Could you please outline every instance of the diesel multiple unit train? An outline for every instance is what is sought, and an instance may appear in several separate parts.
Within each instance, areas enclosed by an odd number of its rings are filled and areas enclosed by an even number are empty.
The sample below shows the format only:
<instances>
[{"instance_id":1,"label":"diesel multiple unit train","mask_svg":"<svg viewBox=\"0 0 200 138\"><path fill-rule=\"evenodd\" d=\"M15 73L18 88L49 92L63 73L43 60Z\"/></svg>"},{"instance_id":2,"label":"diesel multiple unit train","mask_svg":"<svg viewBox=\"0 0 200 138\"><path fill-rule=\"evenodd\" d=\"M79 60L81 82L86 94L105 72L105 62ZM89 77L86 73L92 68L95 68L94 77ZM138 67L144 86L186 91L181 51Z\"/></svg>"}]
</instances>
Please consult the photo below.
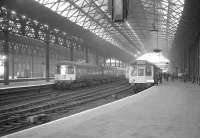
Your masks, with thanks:
<instances>
[{"instance_id":1,"label":"diesel multiple unit train","mask_svg":"<svg viewBox=\"0 0 200 138\"><path fill-rule=\"evenodd\" d=\"M137 88L138 87L147 87L156 83L156 74L158 74L161 70L153 64L143 60L136 60L135 62L128 64L130 65L125 68L104 66L98 66L84 63L80 63L68 61L63 61L58 64L57 65L57 72L55 75L55 84L56 88L68 88L81 87L95 85L114 81L115 80L123 79L127 79L130 85Z\"/></svg>"},{"instance_id":2,"label":"diesel multiple unit train","mask_svg":"<svg viewBox=\"0 0 200 138\"><path fill-rule=\"evenodd\" d=\"M100 66L93 65L84 63L80 63L68 61L63 61L58 64L57 65L57 72L55 75L55 84L56 88L68 88L81 87L99 84L110 82L123 78L125 75L125 69L123 68L118 67Z\"/></svg>"},{"instance_id":3,"label":"diesel multiple unit train","mask_svg":"<svg viewBox=\"0 0 200 138\"><path fill-rule=\"evenodd\" d=\"M159 68L155 65L151 63L144 60L136 60L135 62L131 63L129 67L126 72L129 74L125 76L128 76L129 83L134 87L139 88L137 87L142 87L144 88L152 85L156 83L157 83L157 76L160 72L161 74L161 69Z\"/></svg>"}]
</instances>

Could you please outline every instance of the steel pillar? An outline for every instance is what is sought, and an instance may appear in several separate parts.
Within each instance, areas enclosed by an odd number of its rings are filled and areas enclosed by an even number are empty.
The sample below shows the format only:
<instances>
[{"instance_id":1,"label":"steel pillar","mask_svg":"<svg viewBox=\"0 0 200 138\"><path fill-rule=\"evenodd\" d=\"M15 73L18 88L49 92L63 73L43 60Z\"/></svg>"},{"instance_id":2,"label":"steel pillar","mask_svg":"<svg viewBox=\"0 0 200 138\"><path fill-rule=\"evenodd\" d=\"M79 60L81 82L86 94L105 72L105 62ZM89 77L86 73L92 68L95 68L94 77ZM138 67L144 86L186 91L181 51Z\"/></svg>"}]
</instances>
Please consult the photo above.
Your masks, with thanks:
<instances>
[{"instance_id":1,"label":"steel pillar","mask_svg":"<svg viewBox=\"0 0 200 138\"><path fill-rule=\"evenodd\" d=\"M199 52L198 61L198 65L199 71L198 69L199 77L199 85L200 83L200 36L199 34L198 41L198 54Z\"/></svg>"},{"instance_id":2,"label":"steel pillar","mask_svg":"<svg viewBox=\"0 0 200 138\"><path fill-rule=\"evenodd\" d=\"M104 66L106 66L106 57L104 57Z\"/></svg>"},{"instance_id":3,"label":"steel pillar","mask_svg":"<svg viewBox=\"0 0 200 138\"><path fill-rule=\"evenodd\" d=\"M85 60L87 64L89 62L88 57L88 49L89 48L85 47Z\"/></svg>"},{"instance_id":4,"label":"steel pillar","mask_svg":"<svg viewBox=\"0 0 200 138\"><path fill-rule=\"evenodd\" d=\"M11 66L12 64L12 79L14 79L14 74L15 70L14 66L15 60L14 54L15 56L14 47L12 44L11 49L11 56L12 60L10 61L12 61Z\"/></svg>"},{"instance_id":5,"label":"steel pillar","mask_svg":"<svg viewBox=\"0 0 200 138\"><path fill-rule=\"evenodd\" d=\"M99 65L99 57L97 53L96 54L96 65Z\"/></svg>"},{"instance_id":6,"label":"steel pillar","mask_svg":"<svg viewBox=\"0 0 200 138\"><path fill-rule=\"evenodd\" d=\"M74 46L72 45L70 45L70 61L73 61L74 59Z\"/></svg>"},{"instance_id":7,"label":"steel pillar","mask_svg":"<svg viewBox=\"0 0 200 138\"><path fill-rule=\"evenodd\" d=\"M33 77L34 73L34 53L32 48L31 50L31 79Z\"/></svg>"},{"instance_id":8,"label":"steel pillar","mask_svg":"<svg viewBox=\"0 0 200 138\"><path fill-rule=\"evenodd\" d=\"M9 34L8 30L3 30L4 37L4 41L3 50L5 58L4 59L4 83L5 85L9 85L9 45L8 44Z\"/></svg>"},{"instance_id":9,"label":"steel pillar","mask_svg":"<svg viewBox=\"0 0 200 138\"><path fill-rule=\"evenodd\" d=\"M49 76L50 78L49 71L49 61L50 63L49 58L49 42L47 39L46 44L46 76L45 74L46 78L46 81L49 82Z\"/></svg>"}]
</instances>

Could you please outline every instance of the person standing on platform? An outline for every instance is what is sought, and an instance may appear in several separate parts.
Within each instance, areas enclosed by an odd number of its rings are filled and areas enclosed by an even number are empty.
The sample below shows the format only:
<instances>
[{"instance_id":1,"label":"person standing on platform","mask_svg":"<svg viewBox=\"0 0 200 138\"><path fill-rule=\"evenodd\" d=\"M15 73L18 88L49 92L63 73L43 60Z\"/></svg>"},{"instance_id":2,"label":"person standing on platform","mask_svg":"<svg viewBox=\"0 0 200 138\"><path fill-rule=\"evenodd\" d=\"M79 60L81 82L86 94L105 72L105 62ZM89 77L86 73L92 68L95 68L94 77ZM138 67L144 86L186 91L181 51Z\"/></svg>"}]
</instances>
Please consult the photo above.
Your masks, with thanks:
<instances>
[{"instance_id":1,"label":"person standing on platform","mask_svg":"<svg viewBox=\"0 0 200 138\"><path fill-rule=\"evenodd\" d=\"M166 79L167 83L169 79L169 74L167 72L166 74Z\"/></svg>"},{"instance_id":2,"label":"person standing on platform","mask_svg":"<svg viewBox=\"0 0 200 138\"><path fill-rule=\"evenodd\" d=\"M155 85L158 85L158 80L159 82L158 77L158 73L157 73L154 75Z\"/></svg>"},{"instance_id":3,"label":"person standing on platform","mask_svg":"<svg viewBox=\"0 0 200 138\"><path fill-rule=\"evenodd\" d=\"M162 82L162 73L159 73L158 78L160 85Z\"/></svg>"}]
</instances>

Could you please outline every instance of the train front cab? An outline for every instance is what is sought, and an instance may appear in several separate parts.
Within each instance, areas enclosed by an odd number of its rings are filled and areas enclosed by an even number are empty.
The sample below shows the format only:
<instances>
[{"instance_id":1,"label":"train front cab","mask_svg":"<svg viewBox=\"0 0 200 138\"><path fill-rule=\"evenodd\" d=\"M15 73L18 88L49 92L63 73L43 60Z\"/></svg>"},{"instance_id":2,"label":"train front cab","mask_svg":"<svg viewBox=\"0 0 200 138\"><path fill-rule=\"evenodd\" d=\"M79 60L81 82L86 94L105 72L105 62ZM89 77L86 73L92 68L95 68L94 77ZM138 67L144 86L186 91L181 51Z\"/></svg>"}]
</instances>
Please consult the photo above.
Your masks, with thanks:
<instances>
[{"instance_id":1,"label":"train front cab","mask_svg":"<svg viewBox=\"0 0 200 138\"><path fill-rule=\"evenodd\" d=\"M129 83L135 88L145 88L151 86L154 82L154 66L151 64L145 63L147 64L132 64L129 69Z\"/></svg>"},{"instance_id":2,"label":"train front cab","mask_svg":"<svg viewBox=\"0 0 200 138\"><path fill-rule=\"evenodd\" d=\"M58 85L68 85L72 83L72 82L76 80L76 66L74 65L60 64L62 65L58 65L56 71L57 69L57 73L55 75L55 84ZM68 86L64 86L62 87L66 87Z\"/></svg>"}]
</instances>

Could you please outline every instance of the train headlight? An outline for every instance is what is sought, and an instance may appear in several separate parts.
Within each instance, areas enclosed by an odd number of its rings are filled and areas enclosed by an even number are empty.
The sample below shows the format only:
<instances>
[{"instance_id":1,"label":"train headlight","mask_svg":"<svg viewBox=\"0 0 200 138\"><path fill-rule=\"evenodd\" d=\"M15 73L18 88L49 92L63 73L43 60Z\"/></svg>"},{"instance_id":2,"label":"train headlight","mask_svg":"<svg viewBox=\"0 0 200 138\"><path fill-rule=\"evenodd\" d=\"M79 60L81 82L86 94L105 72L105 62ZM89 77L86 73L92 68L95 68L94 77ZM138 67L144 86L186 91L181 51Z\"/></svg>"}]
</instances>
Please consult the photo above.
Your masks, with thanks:
<instances>
[{"instance_id":1,"label":"train headlight","mask_svg":"<svg viewBox=\"0 0 200 138\"><path fill-rule=\"evenodd\" d=\"M133 83L135 82L135 79L134 79L130 82Z\"/></svg>"},{"instance_id":2,"label":"train headlight","mask_svg":"<svg viewBox=\"0 0 200 138\"><path fill-rule=\"evenodd\" d=\"M154 80L147 80L148 83L154 83Z\"/></svg>"}]
</instances>

